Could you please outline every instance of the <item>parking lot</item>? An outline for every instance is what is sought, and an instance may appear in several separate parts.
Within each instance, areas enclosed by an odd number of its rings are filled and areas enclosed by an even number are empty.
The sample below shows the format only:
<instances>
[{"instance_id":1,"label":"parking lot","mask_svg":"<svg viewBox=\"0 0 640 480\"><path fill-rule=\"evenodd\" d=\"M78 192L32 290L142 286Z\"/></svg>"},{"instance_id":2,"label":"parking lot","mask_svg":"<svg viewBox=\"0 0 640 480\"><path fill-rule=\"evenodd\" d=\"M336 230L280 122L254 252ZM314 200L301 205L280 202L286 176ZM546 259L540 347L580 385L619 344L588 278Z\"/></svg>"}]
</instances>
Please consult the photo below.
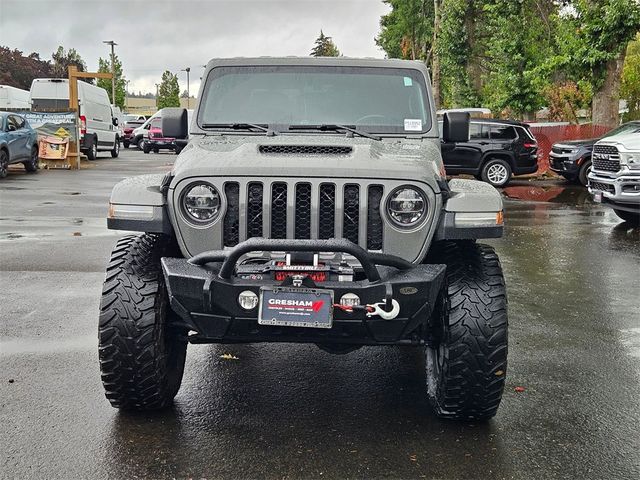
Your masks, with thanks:
<instances>
[{"instance_id":1,"label":"parking lot","mask_svg":"<svg viewBox=\"0 0 640 480\"><path fill-rule=\"evenodd\" d=\"M640 474L640 317L637 310L640 287L640 230L630 228L606 208L592 203L585 189L558 181L533 182L517 181L505 190L506 237L491 242L500 254L507 281L510 313L509 369L506 390L497 418L485 423L467 424L438 420L428 409L424 381L424 361L421 350L367 347L344 356L332 356L311 345L258 344L239 346L189 345L184 382L171 411L154 414L119 414L103 396L97 355L97 320L101 286L109 253L120 233L106 230L107 201L113 184L130 175L167 171L176 157L172 153L145 155L136 150L125 150L117 160L104 155L81 171L42 171L32 176L14 168L0 183L0 339L0 430L1 476L7 478L381 478L637 478Z\"/></svg>"}]
</instances>

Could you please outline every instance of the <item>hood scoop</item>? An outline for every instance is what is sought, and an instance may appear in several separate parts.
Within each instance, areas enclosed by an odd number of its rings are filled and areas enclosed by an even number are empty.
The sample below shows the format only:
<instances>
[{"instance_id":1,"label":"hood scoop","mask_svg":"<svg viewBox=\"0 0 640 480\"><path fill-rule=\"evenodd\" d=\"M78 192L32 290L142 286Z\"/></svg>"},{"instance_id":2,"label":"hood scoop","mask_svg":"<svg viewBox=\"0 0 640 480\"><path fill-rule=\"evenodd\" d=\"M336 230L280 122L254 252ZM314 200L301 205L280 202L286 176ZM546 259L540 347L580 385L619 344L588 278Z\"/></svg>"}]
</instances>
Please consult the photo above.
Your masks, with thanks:
<instances>
[{"instance_id":1,"label":"hood scoop","mask_svg":"<svg viewBox=\"0 0 640 480\"><path fill-rule=\"evenodd\" d=\"M349 146L315 145L261 145L257 148L261 154L270 155L282 155L287 156L292 155L313 156L311 155L336 156L346 156L352 154L353 148Z\"/></svg>"}]
</instances>

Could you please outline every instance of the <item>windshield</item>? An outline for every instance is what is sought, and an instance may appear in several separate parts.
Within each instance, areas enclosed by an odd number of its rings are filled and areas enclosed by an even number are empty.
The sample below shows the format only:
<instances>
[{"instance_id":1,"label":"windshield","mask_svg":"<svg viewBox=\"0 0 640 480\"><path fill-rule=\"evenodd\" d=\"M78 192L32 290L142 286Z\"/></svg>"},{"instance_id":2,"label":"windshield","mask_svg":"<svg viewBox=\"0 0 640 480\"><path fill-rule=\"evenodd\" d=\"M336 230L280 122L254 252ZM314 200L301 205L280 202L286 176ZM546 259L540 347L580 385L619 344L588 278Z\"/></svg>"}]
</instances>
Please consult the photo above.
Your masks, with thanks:
<instances>
[{"instance_id":1,"label":"windshield","mask_svg":"<svg viewBox=\"0 0 640 480\"><path fill-rule=\"evenodd\" d=\"M354 126L360 130L376 133L413 134L429 131L431 124L430 111L424 77L419 70L368 67L264 66L254 67L218 67L211 70L207 78L203 98L198 115L198 126L247 123L271 125L317 125L338 124Z\"/></svg>"},{"instance_id":2,"label":"windshield","mask_svg":"<svg viewBox=\"0 0 640 480\"><path fill-rule=\"evenodd\" d=\"M605 138L625 133L632 133L640 131L640 122L631 122L622 125L612 130L605 134L602 138Z\"/></svg>"}]
</instances>

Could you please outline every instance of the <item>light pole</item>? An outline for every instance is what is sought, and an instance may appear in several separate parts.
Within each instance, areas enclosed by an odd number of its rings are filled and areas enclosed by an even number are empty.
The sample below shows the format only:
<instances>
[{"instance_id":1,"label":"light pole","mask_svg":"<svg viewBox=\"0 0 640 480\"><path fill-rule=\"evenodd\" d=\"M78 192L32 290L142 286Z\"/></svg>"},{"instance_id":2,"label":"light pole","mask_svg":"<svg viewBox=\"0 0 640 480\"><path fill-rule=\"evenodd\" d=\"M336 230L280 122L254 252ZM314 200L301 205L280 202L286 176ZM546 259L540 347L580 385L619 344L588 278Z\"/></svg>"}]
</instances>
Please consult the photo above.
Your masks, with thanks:
<instances>
[{"instance_id":1,"label":"light pole","mask_svg":"<svg viewBox=\"0 0 640 480\"><path fill-rule=\"evenodd\" d=\"M158 103L159 87L161 85L156 83L155 85L156 89L156 109L158 109Z\"/></svg>"},{"instance_id":2,"label":"light pole","mask_svg":"<svg viewBox=\"0 0 640 480\"><path fill-rule=\"evenodd\" d=\"M130 82L130 80L126 80L125 83L125 110L129 111L128 110L128 86Z\"/></svg>"},{"instance_id":3,"label":"light pole","mask_svg":"<svg viewBox=\"0 0 640 480\"><path fill-rule=\"evenodd\" d=\"M102 42L111 46L111 62L112 84L112 104L116 105L115 94L115 80L116 82L115 73L115 59L114 48L117 44L112 40L108 40L110 41L104 41Z\"/></svg>"},{"instance_id":4,"label":"light pole","mask_svg":"<svg viewBox=\"0 0 640 480\"><path fill-rule=\"evenodd\" d=\"M187 68L180 70L186 72L187 80L187 95L188 93L187 100L187 109L191 108L190 107L190 80L189 82L190 67L185 67Z\"/></svg>"}]
</instances>

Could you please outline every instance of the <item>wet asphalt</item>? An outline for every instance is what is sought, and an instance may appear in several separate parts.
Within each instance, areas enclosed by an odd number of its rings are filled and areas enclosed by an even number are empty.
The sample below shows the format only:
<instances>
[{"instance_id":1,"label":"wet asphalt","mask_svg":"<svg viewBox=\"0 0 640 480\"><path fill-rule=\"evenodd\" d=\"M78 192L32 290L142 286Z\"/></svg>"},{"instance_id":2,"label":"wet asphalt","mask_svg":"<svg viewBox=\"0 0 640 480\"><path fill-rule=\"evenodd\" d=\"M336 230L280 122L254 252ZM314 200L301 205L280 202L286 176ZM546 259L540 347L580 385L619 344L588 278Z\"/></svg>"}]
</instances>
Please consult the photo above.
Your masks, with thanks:
<instances>
[{"instance_id":1,"label":"wet asphalt","mask_svg":"<svg viewBox=\"0 0 640 480\"><path fill-rule=\"evenodd\" d=\"M510 346L507 385L498 415L490 422L469 424L438 420L429 410L425 395L423 354L417 349L365 348L344 356L333 356L309 345L189 346L185 377L173 409L162 413L131 415L114 410L103 396L97 354L97 312L105 265L118 234L106 230L107 199L114 183L129 175L167 171L175 158L172 154L146 155L136 151L123 151L120 159L100 158L82 171L43 171L31 176L16 167L0 184L0 474L1 478L341 478L640 478L640 231L620 222L611 210L592 204L586 190L557 181L534 182L518 181L505 190L506 236L490 242L500 254L507 281L510 313ZM220 358L229 353L238 359Z\"/></svg>"}]
</instances>

